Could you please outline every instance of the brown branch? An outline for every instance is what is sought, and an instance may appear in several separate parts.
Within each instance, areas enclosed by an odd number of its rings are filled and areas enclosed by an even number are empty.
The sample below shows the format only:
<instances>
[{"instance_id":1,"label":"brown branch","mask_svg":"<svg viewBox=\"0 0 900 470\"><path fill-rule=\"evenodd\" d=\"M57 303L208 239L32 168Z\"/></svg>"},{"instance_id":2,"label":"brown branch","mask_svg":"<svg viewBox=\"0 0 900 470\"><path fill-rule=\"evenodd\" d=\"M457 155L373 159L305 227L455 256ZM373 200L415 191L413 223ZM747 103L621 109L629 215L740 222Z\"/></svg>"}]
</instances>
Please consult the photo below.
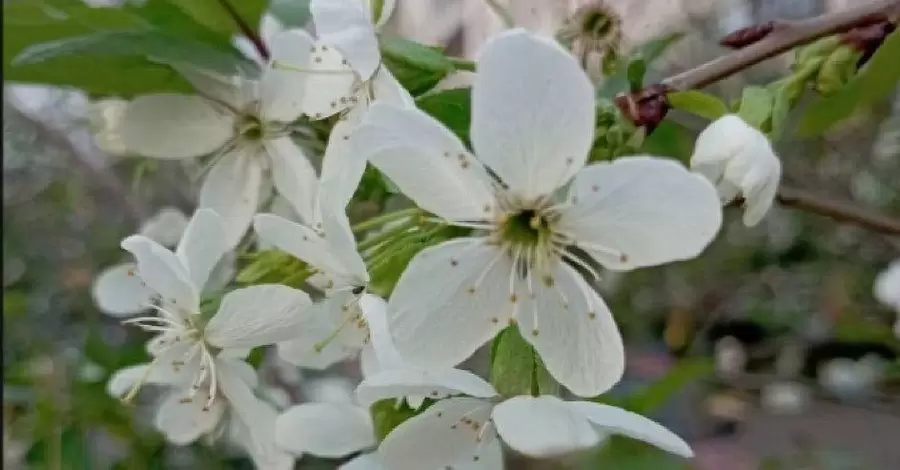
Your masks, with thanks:
<instances>
[{"instance_id":1,"label":"brown branch","mask_svg":"<svg viewBox=\"0 0 900 470\"><path fill-rule=\"evenodd\" d=\"M235 9L233 5L227 0L218 0L220 5L232 19L241 32L253 45L263 60L269 60L270 54L267 46L259 35L240 15Z\"/></svg>"},{"instance_id":2,"label":"brown branch","mask_svg":"<svg viewBox=\"0 0 900 470\"><path fill-rule=\"evenodd\" d=\"M900 236L900 220L889 216L868 211L848 203L833 201L795 189L789 188L782 185L779 189L776 199L781 205L828 217L836 221L857 225L872 231L889 235Z\"/></svg>"},{"instance_id":3,"label":"brown branch","mask_svg":"<svg viewBox=\"0 0 900 470\"><path fill-rule=\"evenodd\" d=\"M889 11L900 8L900 0L876 0L871 2L861 2L852 8L807 19L792 21L778 21L773 26L771 32L758 41L706 63L664 80L663 84L677 90L698 89L723 79L767 59L774 57L795 47L836 33L886 20Z\"/></svg>"}]
</instances>

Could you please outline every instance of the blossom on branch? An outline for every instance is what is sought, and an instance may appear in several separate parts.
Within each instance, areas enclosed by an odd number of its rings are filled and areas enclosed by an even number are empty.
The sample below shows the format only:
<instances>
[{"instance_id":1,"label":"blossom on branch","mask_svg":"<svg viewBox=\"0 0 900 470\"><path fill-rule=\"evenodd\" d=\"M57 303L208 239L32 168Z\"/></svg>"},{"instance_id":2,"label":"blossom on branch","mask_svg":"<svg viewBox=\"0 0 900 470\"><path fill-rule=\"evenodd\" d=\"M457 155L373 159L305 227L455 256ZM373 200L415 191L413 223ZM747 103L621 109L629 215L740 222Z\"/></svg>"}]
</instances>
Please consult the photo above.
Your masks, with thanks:
<instances>
[{"instance_id":1,"label":"blossom on branch","mask_svg":"<svg viewBox=\"0 0 900 470\"><path fill-rule=\"evenodd\" d=\"M755 226L771 207L777 192L782 172L781 163L766 136L735 115L726 115L713 122L699 135L690 161L691 169L703 175L715 184L721 199L726 204L738 199L742 200L745 208L743 223L747 226Z\"/></svg>"},{"instance_id":2,"label":"blossom on branch","mask_svg":"<svg viewBox=\"0 0 900 470\"><path fill-rule=\"evenodd\" d=\"M620 379L624 366L622 341L609 309L579 271L598 277L594 262L613 270L627 270L696 257L714 237L721 225L721 209L714 188L703 177L691 173L673 160L638 155L585 166L594 135L595 111L594 88L575 60L556 43L517 29L495 36L482 51L472 92L472 140L474 155L446 127L420 111L376 102L354 136L354 147L416 203L449 224L478 230L474 236L451 240L421 251L408 265L389 300L388 317L394 341L405 362L422 367L453 367L510 324L517 324L524 338L538 351L552 376L581 397L601 394Z\"/></svg>"}]
</instances>

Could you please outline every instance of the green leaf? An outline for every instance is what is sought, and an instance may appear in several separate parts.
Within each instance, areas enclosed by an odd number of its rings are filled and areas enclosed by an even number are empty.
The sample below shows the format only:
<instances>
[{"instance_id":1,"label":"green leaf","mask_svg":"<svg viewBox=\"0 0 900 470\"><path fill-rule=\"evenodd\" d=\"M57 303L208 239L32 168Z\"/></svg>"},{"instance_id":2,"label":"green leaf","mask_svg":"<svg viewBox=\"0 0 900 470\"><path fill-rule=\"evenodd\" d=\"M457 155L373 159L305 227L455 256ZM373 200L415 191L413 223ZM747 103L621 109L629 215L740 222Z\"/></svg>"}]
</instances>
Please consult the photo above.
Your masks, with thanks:
<instances>
[{"instance_id":1,"label":"green leaf","mask_svg":"<svg viewBox=\"0 0 900 470\"><path fill-rule=\"evenodd\" d=\"M645 138L641 149L643 153L647 153L653 155L665 155L677 159L683 163L687 163L693 150L694 142L694 134L682 125L670 119L666 119L650 134Z\"/></svg>"},{"instance_id":2,"label":"green leaf","mask_svg":"<svg viewBox=\"0 0 900 470\"><path fill-rule=\"evenodd\" d=\"M774 105L774 96L772 92L766 88L758 86L748 86L743 91L738 114L744 121L762 131L764 123L770 118Z\"/></svg>"},{"instance_id":3,"label":"green leaf","mask_svg":"<svg viewBox=\"0 0 900 470\"><path fill-rule=\"evenodd\" d=\"M469 144L469 134L471 119L471 88L455 88L425 95L416 100L417 107L441 122L458 136L464 143Z\"/></svg>"},{"instance_id":4,"label":"green leaf","mask_svg":"<svg viewBox=\"0 0 900 470\"><path fill-rule=\"evenodd\" d=\"M534 393L537 385L535 374L535 355L532 346L523 339L517 326L510 326L501 331L494 339L495 345L491 367L491 383L501 396L529 395Z\"/></svg>"},{"instance_id":5,"label":"green leaf","mask_svg":"<svg viewBox=\"0 0 900 470\"><path fill-rule=\"evenodd\" d=\"M705 118L711 120L715 120L728 113L728 109L725 103L715 96L696 90L687 90L668 93L667 96L668 102L674 108L682 110Z\"/></svg>"},{"instance_id":6,"label":"green leaf","mask_svg":"<svg viewBox=\"0 0 900 470\"><path fill-rule=\"evenodd\" d=\"M202 43L150 30L110 31L66 38L32 45L21 52L12 62L13 66L38 64L56 58L80 54L85 55L135 56L146 57L151 61L165 64L186 63L225 74L234 74L239 72L252 70L252 65L236 54L225 53Z\"/></svg>"},{"instance_id":7,"label":"green leaf","mask_svg":"<svg viewBox=\"0 0 900 470\"><path fill-rule=\"evenodd\" d=\"M405 401L398 405L398 400L392 398L378 401L371 405L370 410L375 429L375 434L379 442L383 440L392 430L407 420L415 416L426 409L434 402L426 399L420 410L413 410Z\"/></svg>"},{"instance_id":8,"label":"green leaf","mask_svg":"<svg viewBox=\"0 0 900 470\"><path fill-rule=\"evenodd\" d=\"M431 89L441 80L455 70L453 63L440 50L398 37L385 35L381 35L379 39L383 62L405 88L414 96L418 96Z\"/></svg>"},{"instance_id":9,"label":"green leaf","mask_svg":"<svg viewBox=\"0 0 900 470\"><path fill-rule=\"evenodd\" d=\"M614 72L608 75L598 87L598 97L611 99L620 93L628 92L630 88L628 70L631 64L640 59L644 64L645 69L649 68L667 49L676 43L684 36L683 33L675 33L651 40L638 47L631 56L620 58ZM645 73L642 73L642 78Z\"/></svg>"},{"instance_id":10,"label":"green leaf","mask_svg":"<svg viewBox=\"0 0 900 470\"><path fill-rule=\"evenodd\" d=\"M773 141L778 139L783 132L786 125L787 118L791 110L793 98L793 92L787 87L781 87L775 93L771 119L769 125L769 136Z\"/></svg>"},{"instance_id":11,"label":"green leaf","mask_svg":"<svg viewBox=\"0 0 900 470\"><path fill-rule=\"evenodd\" d=\"M309 6L311 0L272 0L269 10L282 24L288 27L304 27L310 21L311 15Z\"/></svg>"},{"instance_id":12,"label":"green leaf","mask_svg":"<svg viewBox=\"0 0 900 470\"><path fill-rule=\"evenodd\" d=\"M642 57L632 61L627 65L626 76L629 83L630 91L635 92L641 89L643 85L643 81L647 70L647 63Z\"/></svg>"},{"instance_id":13,"label":"green leaf","mask_svg":"<svg viewBox=\"0 0 900 470\"><path fill-rule=\"evenodd\" d=\"M231 15L226 7L226 2L243 21L256 32L261 18L268 5L268 0L166 0L182 10L200 24L212 31L229 37L234 34L242 34L235 19Z\"/></svg>"},{"instance_id":14,"label":"green leaf","mask_svg":"<svg viewBox=\"0 0 900 470\"><path fill-rule=\"evenodd\" d=\"M821 98L810 105L798 126L798 132L805 136L813 136L825 132L835 124L849 117L859 108L871 105L892 93L900 80L900 69L896 63L900 53L900 30L896 30L888 36L863 69L852 79L848 85L831 96Z\"/></svg>"}]
</instances>

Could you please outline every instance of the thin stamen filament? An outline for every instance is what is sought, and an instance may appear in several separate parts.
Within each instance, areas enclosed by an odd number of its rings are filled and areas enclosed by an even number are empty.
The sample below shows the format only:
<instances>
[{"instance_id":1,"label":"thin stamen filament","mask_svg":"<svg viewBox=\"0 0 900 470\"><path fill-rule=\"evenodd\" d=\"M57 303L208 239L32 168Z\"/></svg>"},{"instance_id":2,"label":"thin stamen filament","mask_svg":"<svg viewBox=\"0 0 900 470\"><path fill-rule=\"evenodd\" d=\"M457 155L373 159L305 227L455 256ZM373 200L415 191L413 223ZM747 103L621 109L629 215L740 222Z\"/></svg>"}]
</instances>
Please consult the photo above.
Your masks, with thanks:
<instances>
[{"instance_id":1,"label":"thin stamen filament","mask_svg":"<svg viewBox=\"0 0 900 470\"><path fill-rule=\"evenodd\" d=\"M298 66L281 61L276 60L271 63L272 68L305 73L316 74L354 74L354 70L314 69Z\"/></svg>"}]
</instances>

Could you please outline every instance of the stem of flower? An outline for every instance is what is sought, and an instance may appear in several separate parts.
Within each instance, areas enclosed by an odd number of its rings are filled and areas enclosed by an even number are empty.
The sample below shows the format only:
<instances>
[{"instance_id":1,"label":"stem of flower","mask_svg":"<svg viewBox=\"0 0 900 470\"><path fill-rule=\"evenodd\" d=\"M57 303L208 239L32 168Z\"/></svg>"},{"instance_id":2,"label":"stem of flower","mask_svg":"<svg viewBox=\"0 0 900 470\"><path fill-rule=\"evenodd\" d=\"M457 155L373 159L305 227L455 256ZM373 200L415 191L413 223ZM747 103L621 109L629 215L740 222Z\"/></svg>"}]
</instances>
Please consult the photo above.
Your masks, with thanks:
<instances>
[{"instance_id":1,"label":"stem of flower","mask_svg":"<svg viewBox=\"0 0 900 470\"><path fill-rule=\"evenodd\" d=\"M900 235L900 220L885 215L867 211L850 204L835 201L831 201L782 185L778 191L776 199L782 206L791 207L827 217L839 222L851 223L875 232L896 236Z\"/></svg>"},{"instance_id":2,"label":"stem of flower","mask_svg":"<svg viewBox=\"0 0 900 470\"><path fill-rule=\"evenodd\" d=\"M515 26L515 22L512 16L509 12L507 8L501 5L495 0L485 0L486 5L500 18L506 28L512 28Z\"/></svg>"},{"instance_id":3,"label":"stem of flower","mask_svg":"<svg viewBox=\"0 0 900 470\"><path fill-rule=\"evenodd\" d=\"M351 230L355 233L362 232L385 224L389 222L407 217L412 217L418 214L419 210L418 208L410 208L387 213L368 219L353 226Z\"/></svg>"},{"instance_id":4,"label":"stem of flower","mask_svg":"<svg viewBox=\"0 0 900 470\"><path fill-rule=\"evenodd\" d=\"M474 72L476 69L476 62L468 60L451 56L447 56L447 58L453 65L457 70L470 71Z\"/></svg>"},{"instance_id":5,"label":"stem of flower","mask_svg":"<svg viewBox=\"0 0 900 470\"><path fill-rule=\"evenodd\" d=\"M405 223L404 223L399 226L367 238L360 242L357 246L358 251L362 252L375 247L417 226L416 221L410 221Z\"/></svg>"},{"instance_id":6,"label":"stem of flower","mask_svg":"<svg viewBox=\"0 0 900 470\"><path fill-rule=\"evenodd\" d=\"M269 60L270 54L268 48L262 39L252 27L250 27L238 13L228 0L218 0L218 2L235 23L242 34L250 40L254 47L262 58L265 60Z\"/></svg>"}]
</instances>

